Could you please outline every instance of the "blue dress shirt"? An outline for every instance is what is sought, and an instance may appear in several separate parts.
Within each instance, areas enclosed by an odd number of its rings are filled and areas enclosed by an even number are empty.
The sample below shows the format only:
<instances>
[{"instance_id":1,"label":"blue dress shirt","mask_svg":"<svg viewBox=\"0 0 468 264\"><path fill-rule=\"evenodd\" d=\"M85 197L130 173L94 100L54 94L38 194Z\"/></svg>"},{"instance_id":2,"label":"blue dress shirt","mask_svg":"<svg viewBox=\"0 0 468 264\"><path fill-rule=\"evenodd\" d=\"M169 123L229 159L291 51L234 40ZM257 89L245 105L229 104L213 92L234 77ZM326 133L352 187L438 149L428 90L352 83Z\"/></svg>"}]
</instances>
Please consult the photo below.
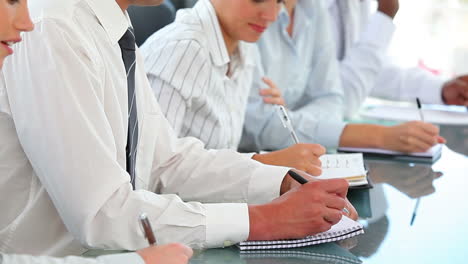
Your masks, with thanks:
<instances>
[{"instance_id":1,"label":"blue dress shirt","mask_svg":"<svg viewBox=\"0 0 468 264\"><path fill-rule=\"evenodd\" d=\"M281 121L276 113L276 107L263 103L259 90L266 87L261 78L265 76L273 80L282 92L294 127L301 142L318 143L330 148L338 147L339 138L346 124L343 121L343 93L339 76L334 43L331 34L329 19L321 0L299 0L295 10L295 22L292 37L288 34L287 29L290 19L285 7L280 11L278 20L267 29L258 43L259 56L252 89L250 93L240 148L247 151L276 150L290 146L293 142L287 129L283 127Z\"/></svg>"}]
</instances>

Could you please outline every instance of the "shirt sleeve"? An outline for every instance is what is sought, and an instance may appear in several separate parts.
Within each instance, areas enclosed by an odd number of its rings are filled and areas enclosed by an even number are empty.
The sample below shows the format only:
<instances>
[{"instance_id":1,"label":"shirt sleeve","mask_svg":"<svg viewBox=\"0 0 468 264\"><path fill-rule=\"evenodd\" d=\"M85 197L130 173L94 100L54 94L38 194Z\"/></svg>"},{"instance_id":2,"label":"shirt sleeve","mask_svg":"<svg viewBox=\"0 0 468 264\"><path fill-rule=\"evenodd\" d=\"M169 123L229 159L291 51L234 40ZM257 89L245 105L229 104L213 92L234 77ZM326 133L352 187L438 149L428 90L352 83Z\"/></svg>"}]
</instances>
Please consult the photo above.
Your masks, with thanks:
<instances>
[{"instance_id":1,"label":"shirt sleeve","mask_svg":"<svg viewBox=\"0 0 468 264\"><path fill-rule=\"evenodd\" d=\"M15 255L0 255L0 263L5 264L146 264L143 260L138 254L134 253L127 253L125 254L118 254L101 256L96 258L88 258L73 256L62 258L58 258L43 256ZM2 256L3 258L3 262L1 262Z\"/></svg>"},{"instance_id":2,"label":"shirt sleeve","mask_svg":"<svg viewBox=\"0 0 468 264\"><path fill-rule=\"evenodd\" d=\"M23 42L17 45L14 56L4 71L11 110L21 144L33 168L50 197L67 228L79 242L90 248L123 249L133 250L147 246L137 219L140 212L146 212L152 222L158 243L180 242L195 248L224 246L224 239L235 243L247 239L249 224L246 202L266 202L278 196L281 183L287 168L262 165L232 151L206 151L201 142L192 138L178 139L159 108L155 108L155 114L146 116L141 133L153 133L156 138L155 158L149 183L144 183L150 190L132 190L128 174L119 162L126 157L119 157L113 128L105 109L113 100L104 102L105 89L102 77L106 72L98 52L79 41L82 37L60 23L69 23L47 19L36 23L36 30L25 36ZM206 205L200 202L226 202L218 207ZM224 223L229 212L237 216ZM148 85L147 98L154 100ZM142 148L152 147L143 144ZM126 129L117 127L117 131ZM225 228L231 224L233 228Z\"/></svg>"},{"instance_id":3,"label":"shirt sleeve","mask_svg":"<svg viewBox=\"0 0 468 264\"><path fill-rule=\"evenodd\" d=\"M343 122L343 93L338 74L338 64L335 59L335 52L329 29L329 21L322 14L316 36L313 37L318 42L311 58L311 69L304 92L297 102L288 102L288 98L285 98L287 104L292 103L293 107L288 107L288 113L300 141L306 143L318 143L330 148L337 148L343 128L347 125ZM256 60L256 68L253 79L253 85L249 97L240 149L244 151L276 150L287 147L294 143L288 130L284 128L281 121L276 112L276 107L262 102L262 98L259 94L259 88L264 86L260 80L265 75L260 54ZM279 87L279 89L293 89L303 90L299 87L295 88L293 84L289 87ZM284 74L288 74L288 69L283 69Z\"/></svg>"},{"instance_id":4,"label":"shirt sleeve","mask_svg":"<svg viewBox=\"0 0 468 264\"><path fill-rule=\"evenodd\" d=\"M345 118L350 118L357 112L364 101L370 94L382 69L385 58L385 54L389 45L395 29L392 19L381 12L377 12L370 16L357 41L349 49L345 51L344 57L340 63L340 75L344 91L345 105L344 112ZM363 14L365 17L369 14Z\"/></svg>"},{"instance_id":5,"label":"shirt sleeve","mask_svg":"<svg viewBox=\"0 0 468 264\"><path fill-rule=\"evenodd\" d=\"M372 96L391 100L398 100L414 102L415 98L419 97L422 102L426 104L444 104L442 97L442 90L445 80L423 69L415 67L409 68L405 68L389 63L387 63L381 72L371 93Z\"/></svg>"}]
</instances>

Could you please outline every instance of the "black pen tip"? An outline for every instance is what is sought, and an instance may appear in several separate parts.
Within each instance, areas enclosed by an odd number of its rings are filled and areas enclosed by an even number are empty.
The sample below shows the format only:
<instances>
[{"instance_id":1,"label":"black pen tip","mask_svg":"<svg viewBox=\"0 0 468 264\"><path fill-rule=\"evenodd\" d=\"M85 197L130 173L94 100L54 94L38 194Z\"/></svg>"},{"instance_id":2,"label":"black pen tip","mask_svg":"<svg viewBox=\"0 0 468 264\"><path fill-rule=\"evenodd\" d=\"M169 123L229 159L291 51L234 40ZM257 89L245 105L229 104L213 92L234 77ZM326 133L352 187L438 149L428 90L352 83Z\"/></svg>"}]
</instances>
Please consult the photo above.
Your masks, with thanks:
<instances>
[{"instance_id":1,"label":"black pen tip","mask_svg":"<svg viewBox=\"0 0 468 264\"><path fill-rule=\"evenodd\" d=\"M421 109L422 105L421 107L421 103L418 97L417 96L416 100L418 108Z\"/></svg>"}]
</instances>

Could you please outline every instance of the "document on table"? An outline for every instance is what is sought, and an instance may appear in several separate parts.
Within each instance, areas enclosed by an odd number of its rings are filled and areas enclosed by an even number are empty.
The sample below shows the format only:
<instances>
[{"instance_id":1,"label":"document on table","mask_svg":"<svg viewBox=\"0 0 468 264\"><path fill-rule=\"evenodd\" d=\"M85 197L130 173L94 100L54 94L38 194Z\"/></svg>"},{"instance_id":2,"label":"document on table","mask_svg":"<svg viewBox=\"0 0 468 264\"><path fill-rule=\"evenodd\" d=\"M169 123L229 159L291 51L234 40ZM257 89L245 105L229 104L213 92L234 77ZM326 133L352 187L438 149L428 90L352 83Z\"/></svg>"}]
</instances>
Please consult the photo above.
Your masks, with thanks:
<instances>
[{"instance_id":1,"label":"document on table","mask_svg":"<svg viewBox=\"0 0 468 264\"><path fill-rule=\"evenodd\" d=\"M351 154L330 154L322 155L320 159L322 163L322 174L316 178L323 179L331 179L340 178L348 180L350 186L353 187L357 186L368 185L367 174L364 165L363 157L362 153L355 153Z\"/></svg>"},{"instance_id":2,"label":"document on table","mask_svg":"<svg viewBox=\"0 0 468 264\"><path fill-rule=\"evenodd\" d=\"M260 250L271 249L294 248L307 246L336 241L342 240L356 236L364 233L363 225L358 222L351 219L343 215L341 221L334 225L327 231L310 236L300 239L271 240L269 241L245 241L237 244L241 251L246 250Z\"/></svg>"},{"instance_id":3,"label":"document on table","mask_svg":"<svg viewBox=\"0 0 468 264\"><path fill-rule=\"evenodd\" d=\"M427 122L435 124L454 125L468 125L468 112L466 107L455 106L429 106L425 105L422 109L426 123ZM380 105L378 106L372 106L362 112L361 116L365 118L402 121L407 121L420 120L420 116L417 107L392 106L384 105Z\"/></svg>"}]
</instances>

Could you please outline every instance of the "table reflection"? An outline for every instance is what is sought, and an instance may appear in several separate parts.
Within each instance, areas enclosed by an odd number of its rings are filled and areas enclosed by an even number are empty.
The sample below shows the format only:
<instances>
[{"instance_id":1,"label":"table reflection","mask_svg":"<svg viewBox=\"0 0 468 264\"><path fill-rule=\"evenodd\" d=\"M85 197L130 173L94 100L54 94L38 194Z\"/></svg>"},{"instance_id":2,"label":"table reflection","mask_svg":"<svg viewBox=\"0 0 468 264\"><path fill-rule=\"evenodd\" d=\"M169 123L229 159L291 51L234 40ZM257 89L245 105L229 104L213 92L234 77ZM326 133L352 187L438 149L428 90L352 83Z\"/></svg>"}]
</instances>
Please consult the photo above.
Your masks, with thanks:
<instances>
[{"instance_id":1,"label":"table reflection","mask_svg":"<svg viewBox=\"0 0 468 264\"><path fill-rule=\"evenodd\" d=\"M386 161L387 160L366 160L367 163L370 169L369 176L373 183L386 183L412 198L416 198L428 195L434 193L435 189L433 185L434 180L441 177L444 173L435 171L432 168L432 164L410 163Z\"/></svg>"}]
</instances>

